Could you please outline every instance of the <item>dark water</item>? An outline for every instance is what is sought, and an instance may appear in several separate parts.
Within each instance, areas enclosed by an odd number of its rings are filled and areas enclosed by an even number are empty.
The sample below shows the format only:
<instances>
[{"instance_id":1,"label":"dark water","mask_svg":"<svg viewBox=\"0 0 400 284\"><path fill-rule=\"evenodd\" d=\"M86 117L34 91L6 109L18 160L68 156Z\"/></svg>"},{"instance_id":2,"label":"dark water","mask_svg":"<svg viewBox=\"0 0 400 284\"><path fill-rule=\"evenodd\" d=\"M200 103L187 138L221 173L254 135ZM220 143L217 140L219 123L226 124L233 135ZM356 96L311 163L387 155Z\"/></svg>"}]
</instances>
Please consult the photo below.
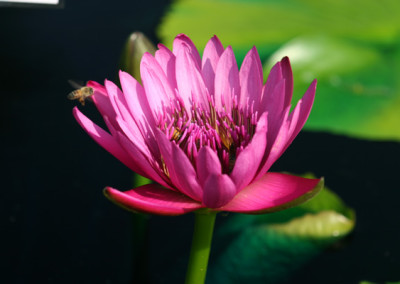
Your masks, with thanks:
<instances>
[{"instance_id":1,"label":"dark water","mask_svg":"<svg viewBox=\"0 0 400 284\"><path fill-rule=\"evenodd\" d=\"M67 83L68 79L94 80L113 79L122 46L129 33L136 30L144 31L152 40L157 41L154 30L167 4L162 1L149 1L138 4L131 1L114 1L112 6L104 1L65 1L65 8L60 10L46 9L22 9L0 8L0 124L1 172L0 211L1 224L0 283L137 283L132 276L132 241L135 237L132 231L132 215L116 207L104 198L100 190L107 185L122 189L129 189L133 181L130 171L102 149L83 132L72 117L71 110L75 104L65 99L71 88ZM341 196L345 202L357 211L357 225L354 232L341 247L329 249L295 275L290 283L356 283L361 280L386 281L399 280L400 254L399 171L400 143L365 141L322 133L302 132L282 158L274 165L274 170L301 173L310 171L319 176L325 176L327 185ZM168 269L174 269L174 264L182 261L173 257L184 254L190 245L192 215L174 218L152 217L150 221L150 273L154 276ZM87 105L84 112L91 117L96 117L93 105Z\"/></svg>"}]
</instances>

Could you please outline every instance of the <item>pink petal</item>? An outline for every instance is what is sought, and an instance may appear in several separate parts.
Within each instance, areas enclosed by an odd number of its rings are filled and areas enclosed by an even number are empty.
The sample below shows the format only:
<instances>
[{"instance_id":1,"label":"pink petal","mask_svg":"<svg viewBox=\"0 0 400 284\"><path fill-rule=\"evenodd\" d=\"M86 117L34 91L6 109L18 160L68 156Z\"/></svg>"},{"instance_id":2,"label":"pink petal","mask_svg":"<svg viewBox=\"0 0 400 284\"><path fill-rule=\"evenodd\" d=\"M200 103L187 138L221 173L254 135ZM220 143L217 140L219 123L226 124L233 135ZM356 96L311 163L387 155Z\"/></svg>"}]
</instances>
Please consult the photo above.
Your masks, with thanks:
<instances>
[{"instance_id":1,"label":"pink petal","mask_svg":"<svg viewBox=\"0 0 400 284\"><path fill-rule=\"evenodd\" d=\"M119 129L124 132L127 137L138 147L139 147L142 153L149 157L152 155L142 133L127 108L127 104L124 98L122 93L119 89L113 82L106 80L105 84L110 100L112 106L116 113L113 125L117 124Z\"/></svg>"},{"instance_id":2,"label":"pink petal","mask_svg":"<svg viewBox=\"0 0 400 284\"><path fill-rule=\"evenodd\" d=\"M145 177L149 179L153 180L162 185L169 188L173 188L168 184L168 179L161 170L158 166L156 161L151 157L150 158L143 154L136 145L132 143L129 139L125 137L122 133L119 132L117 133L119 141L122 146L126 151L129 156L134 162L138 169L134 171Z\"/></svg>"},{"instance_id":3,"label":"pink petal","mask_svg":"<svg viewBox=\"0 0 400 284\"><path fill-rule=\"evenodd\" d=\"M134 162L130 158L128 154L119 144L114 137L95 124L83 114L82 114L76 106L73 110L73 115L77 121L81 126L89 135L93 139L101 146L119 160L125 165L132 170L139 173L141 171Z\"/></svg>"},{"instance_id":4,"label":"pink petal","mask_svg":"<svg viewBox=\"0 0 400 284\"><path fill-rule=\"evenodd\" d=\"M197 175L200 183L203 186L207 178L212 174L217 175L222 173L222 169L220 161L217 154L209 147L207 146L203 146L198 153L196 160Z\"/></svg>"},{"instance_id":5,"label":"pink petal","mask_svg":"<svg viewBox=\"0 0 400 284\"><path fill-rule=\"evenodd\" d=\"M218 209L218 211L225 211L258 214L277 211L289 208L304 202L312 197L323 188L323 179L310 179L279 173L267 173L262 178L248 186L235 196L233 200L226 205Z\"/></svg>"},{"instance_id":6,"label":"pink petal","mask_svg":"<svg viewBox=\"0 0 400 284\"><path fill-rule=\"evenodd\" d=\"M279 61L271 70L266 83L263 88L262 92L262 96L261 103L258 107L259 112L269 112L269 125L271 126L275 125L276 120L280 118L282 111L286 108L284 107L285 101L285 89L286 83L282 76L282 71L281 64Z\"/></svg>"},{"instance_id":7,"label":"pink petal","mask_svg":"<svg viewBox=\"0 0 400 284\"><path fill-rule=\"evenodd\" d=\"M175 57L173 53L167 48L163 45L162 44L158 44L158 49L155 54L155 58L160 65L164 72L172 89L176 89L177 87L175 72Z\"/></svg>"},{"instance_id":8,"label":"pink petal","mask_svg":"<svg viewBox=\"0 0 400 284\"><path fill-rule=\"evenodd\" d=\"M272 165L283 153L288 140L289 139L288 132L290 126L290 122L288 121L288 117L290 109L289 110L289 106L280 120L279 126L280 126L275 139L272 143L269 139L269 136L267 136L267 145L264 156L263 160L262 160L260 169L257 174L254 180L258 179L266 173Z\"/></svg>"},{"instance_id":9,"label":"pink petal","mask_svg":"<svg viewBox=\"0 0 400 284\"><path fill-rule=\"evenodd\" d=\"M243 61L239 74L240 80L241 91L239 101L239 109L245 109L248 104L250 105L254 102L257 106L261 100L263 77L262 67L260 58L258 52L254 46L247 54Z\"/></svg>"},{"instance_id":10,"label":"pink petal","mask_svg":"<svg viewBox=\"0 0 400 284\"><path fill-rule=\"evenodd\" d=\"M155 122L143 88L130 74L120 71L120 79L124 97L128 107L128 109L133 118L135 122L134 128L136 125L140 129L141 135L144 139L151 150L154 156L159 156L158 146L152 129L155 125Z\"/></svg>"},{"instance_id":11,"label":"pink petal","mask_svg":"<svg viewBox=\"0 0 400 284\"><path fill-rule=\"evenodd\" d=\"M293 75L290 62L288 57L284 57L281 61L282 71L282 75L285 80L285 97L284 108L285 108L290 105L292 99L293 89Z\"/></svg>"},{"instance_id":12,"label":"pink petal","mask_svg":"<svg viewBox=\"0 0 400 284\"><path fill-rule=\"evenodd\" d=\"M211 174L205 182L204 187L203 199L203 203L206 207L211 208L217 208L222 206L226 204L233 199L236 193L236 187L232 180L230 179L228 175L221 175Z\"/></svg>"},{"instance_id":13,"label":"pink petal","mask_svg":"<svg viewBox=\"0 0 400 284\"><path fill-rule=\"evenodd\" d=\"M182 149L177 146L174 142L168 140L164 133L163 134L159 129L156 133L156 135L161 154L168 170L170 179L173 185L180 191L184 194L195 200L200 201L202 198L202 189L197 179L197 175L190 161Z\"/></svg>"},{"instance_id":14,"label":"pink petal","mask_svg":"<svg viewBox=\"0 0 400 284\"><path fill-rule=\"evenodd\" d=\"M209 109L209 105L206 92L206 87L199 69L197 68L196 63L194 58L190 52L190 47L185 43L181 43L182 47L176 56L176 75L179 94L183 101L187 109L189 110L191 105L194 104L201 106L205 110Z\"/></svg>"},{"instance_id":15,"label":"pink petal","mask_svg":"<svg viewBox=\"0 0 400 284\"><path fill-rule=\"evenodd\" d=\"M285 84L285 80L280 80L277 84L273 90L269 100L266 104L262 111L268 112L268 124L269 122L268 129L267 138L268 142L267 153L275 142L278 135L285 115L283 107L284 100ZM288 111L289 107L285 110Z\"/></svg>"},{"instance_id":16,"label":"pink petal","mask_svg":"<svg viewBox=\"0 0 400 284\"><path fill-rule=\"evenodd\" d=\"M215 84L215 105L217 110L221 111L225 105L227 113L230 113L232 107L232 103L233 99L238 99L240 95L240 91L239 74L238 68L234 54L232 49L229 45L222 54L218 62L216 71Z\"/></svg>"},{"instance_id":17,"label":"pink petal","mask_svg":"<svg viewBox=\"0 0 400 284\"><path fill-rule=\"evenodd\" d=\"M176 99L175 93L172 89L166 76L162 68L151 54L145 53L142 58L140 70L141 70L141 76L145 91L148 103L151 109L156 122L158 118L158 115L166 110L168 112L172 112L171 107L171 101L175 101Z\"/></svg>"},{"instance_id":18,"label":"pink petal","mask_svg":"<svg viewBox=\"0 0 400 284\"><path fill-rule=\"evenodd\" d=\"M236 160L235 165L232 172L230 176L235 184L238 192L244 187L248 185L252 181L256 174L262 160L264 156L267 141L266 137L267 129L267 113L264 113L260 118L257 124L256 131L251 141L247 146L238 156Z\"/></svg>"},{"instance_id":19,"label":"pink petal","mask_svg":"<svg viewBox=\"0 0 400 284\"><path fill-rule=\"evenodd\" d=\"M129 111L137 124L146 134L148 130L149 132L148 126L154 127L155 123L152 114L151 109L146 98L146 94L142 86L138 83L136 79L126 72L120 71L119 75L124 98L127 104Z\"/></svg>"},{"instance_id":20,"label":"pink petal","mask_svg":"<svg viewBox=\"0 0 400 284\"><path fill-rule=\"evenodd\" d=\"M214 95L215 69L216 71L217 64L222 53L223 53L224 49L220 41L217 36L213 36L208 42L204 50L202 60L202 75L204 79L205 84L208 90L210 95Z\"/></svg>"},{"instance_id":21,"label":"pink petal","mask_svg":"<svg viewBox=\"0 0 400 284\"><path fill-rule=\"evenodd\" d=\"M173 44L173 53L176 57L180 52L180 49L185 48L187 48L183 46L188 46L190 50L190 53L193 57L196 64L197 69L200 70L201 63L201 59L197 49L190 38L183 34L180 34L175 37ZM181 44L183 43L184 45Z\"/></svg>"},{"instance_id":22,"label":"pink petal","mask_svg":"<svg viewBox=\"0 0 400 284\"><path fill-rule=\"evenodd\" d=\"M96 106L96 107L104 119L104 117L108 117L113 120L112 121L113 127L119 129L118 125L114 124L116 115L115 111L112 106L106 88L102 85L94 81L88 81L87 86L91 87L94 89L94 93L92 96L92 98Z\"/></svg>"},{"instance_id":23,"label":"pink petal","mask_svg":"<svg viewBox=\"0 0 400 284\"><path fill-rule=\"evenodd\" d=\"M113 202L125 209L132 210L130 211L162 215L181 215L204 207L199 203L177 192L172 191L155 184L149 184L128 191L122 192L110 187L105 187L104 192L105 196Z\"/></svg>"},{"instance_id":24,"label":"pink petal","mask_svg":"<svg viewBox=\"0 0 400 284\"><path fill-rule=\"evenodd\" d=\"M314 80L309 87L306 92L302 99L300 99L295 108L289 117L290 122L291 124L290 128L291 128L290 134L289 143L290 144L298 134L303 127L309 116L314 101L315 95L316 90L317 80ZM298 115L294 114L298 113Z\"/></svg>"}]
</instances>

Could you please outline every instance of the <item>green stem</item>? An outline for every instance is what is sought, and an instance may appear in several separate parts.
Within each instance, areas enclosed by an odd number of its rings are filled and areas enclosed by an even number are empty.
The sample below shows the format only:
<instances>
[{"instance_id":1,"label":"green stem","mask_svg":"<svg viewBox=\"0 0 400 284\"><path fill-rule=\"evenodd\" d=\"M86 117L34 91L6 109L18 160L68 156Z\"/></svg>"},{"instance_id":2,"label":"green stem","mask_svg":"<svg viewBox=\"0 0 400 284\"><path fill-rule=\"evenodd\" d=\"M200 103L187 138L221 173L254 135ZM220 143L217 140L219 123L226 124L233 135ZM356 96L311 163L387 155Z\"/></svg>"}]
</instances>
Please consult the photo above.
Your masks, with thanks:
<instances>
[{"instance_id":1,"label":"green stem","mask_svg":"<svg viewBox=\"0 0 400 284\"><path fill-rule=\"evenodd\" d=\"M207 269L208 262L211 246L212 237L216 214L215 212L195 212L195 223L192 244L188 267L187 271L185 284L203 284L205 281Z\"/></svg>"}]
</instances>

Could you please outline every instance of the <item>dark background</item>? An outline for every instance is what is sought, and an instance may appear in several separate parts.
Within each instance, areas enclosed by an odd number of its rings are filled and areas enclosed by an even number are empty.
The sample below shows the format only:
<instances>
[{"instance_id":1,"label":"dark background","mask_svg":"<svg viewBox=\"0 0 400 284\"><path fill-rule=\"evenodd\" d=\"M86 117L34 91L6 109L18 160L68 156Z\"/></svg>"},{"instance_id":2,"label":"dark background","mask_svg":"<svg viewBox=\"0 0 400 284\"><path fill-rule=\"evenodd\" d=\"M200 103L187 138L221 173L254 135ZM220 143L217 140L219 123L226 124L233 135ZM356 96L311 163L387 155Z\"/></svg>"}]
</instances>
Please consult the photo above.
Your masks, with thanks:
<instances>
[{"instance_id":1,"label":"dark background","mask_svg":"<svg viewBox=\"0 0 400 284\"><path fill-rule=\"evenodd\" d=\"M121 189L129 189L132 184L132 173L88 137L72 117L72 109L77 103L66 100L66 95L72 90L66 81L70 79L102 81L106 78L115 80L118 68L118 63L125 40L131 32L140 30L156 43L155 30L170 1L112 1L66 1L63 9L35 8L0 8L0 127L1 173L0 208L1 228L0 283L136 283L141 271L134 270L132 241L137 241L132 229L132 215L111 204L102 194L102 188L108 185ZM341 196L357 212L357 225L354 232L340 249L326 251L292 278L289 283L357 283L362 280L381 281L400 281L400 238L398 205L400 196L398 179L400 144L392 142L373 142L320 133L302 132L289 149L273 168L277 171L283 170L296 173L313 172L318 176L325 176L327 185ZM185 257L189 249L192 227L192 214L180 217L150 217L150 253L148 257L151 277L161 283L169 283L161 276L168 269L186 269L174 265ZM158 254L163 247L176 247L176 253L168 256ZM97 116L93 105L87 104L84 112L90 117Z\"/></svg>"}]
</instances>

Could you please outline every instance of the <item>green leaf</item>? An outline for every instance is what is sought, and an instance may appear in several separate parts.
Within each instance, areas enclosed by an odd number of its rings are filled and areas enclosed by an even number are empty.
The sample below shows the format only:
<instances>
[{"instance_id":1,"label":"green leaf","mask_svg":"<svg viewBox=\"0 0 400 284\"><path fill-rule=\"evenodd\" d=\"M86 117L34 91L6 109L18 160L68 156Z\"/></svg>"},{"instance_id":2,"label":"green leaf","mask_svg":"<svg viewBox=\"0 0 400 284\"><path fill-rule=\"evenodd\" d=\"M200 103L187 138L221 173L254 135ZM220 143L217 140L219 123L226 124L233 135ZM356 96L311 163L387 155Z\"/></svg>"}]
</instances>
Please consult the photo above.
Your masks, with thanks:
<instances>
[{"instance_id":1,"label":"green leaf","mask_svg":"<svg viewBox=\"0 0 400 284\"><path fill-rule=\"evenodd\" d=\"M292 64L294 79L294 100L297 101L304 93L309 84L314 78L318 79L316 99L310 116L304 128L312 130L328 130L335 133L346 134L363 138L400 140L400 133L399 129L400 121L400 85L398 81L400 63L399 50L395 47L392 51L333 37L314 35L299 37L282 46L270 59L264 67L265 75L269 71L273 64L284 56L289 56Z\"/></svg>"},{"instance_id":2,"label":"green leaf","mask_svg":"<svg viewBox=\"0 0 400 284\"><path fill-rule=\"evenodd\" d=\"M219 256L214 264L210 267L209 276L210 283L279 283L287 279L294 272L320 253L327 247L346 236L353 230L355 223L355 215L352 209L346 206L336 194L325 188L314 198L301 205L284 211L262 215L248 215L236 214L227 219L217 231L213 246L216 254Z\"/></svg>"},{"instance_id":3,"label":"green leaf","mask_svg":"<svg viewBox=\"0 0 400 284\"><path fill-rule=\"evenodd\" d=\"M218 35L223 43L232 45L237 53L243 53L247 51L255 44L265 59L265 52L271 51L294 37L304 34L316 34L320 33L340 36L358 40L383 44L391 43L396 40L400 26L398 19L400 12L400 6L397 0L354 0L350 2L345 0L312 1L306 0L273 0L269 1L257 0L183 0L173 2L171 6L158 29L158 33L163 42L170 46L174 37L179 33L187 33L199 47L205 46L206 41L214 34Z\"/></svg>"}]
</instances>

